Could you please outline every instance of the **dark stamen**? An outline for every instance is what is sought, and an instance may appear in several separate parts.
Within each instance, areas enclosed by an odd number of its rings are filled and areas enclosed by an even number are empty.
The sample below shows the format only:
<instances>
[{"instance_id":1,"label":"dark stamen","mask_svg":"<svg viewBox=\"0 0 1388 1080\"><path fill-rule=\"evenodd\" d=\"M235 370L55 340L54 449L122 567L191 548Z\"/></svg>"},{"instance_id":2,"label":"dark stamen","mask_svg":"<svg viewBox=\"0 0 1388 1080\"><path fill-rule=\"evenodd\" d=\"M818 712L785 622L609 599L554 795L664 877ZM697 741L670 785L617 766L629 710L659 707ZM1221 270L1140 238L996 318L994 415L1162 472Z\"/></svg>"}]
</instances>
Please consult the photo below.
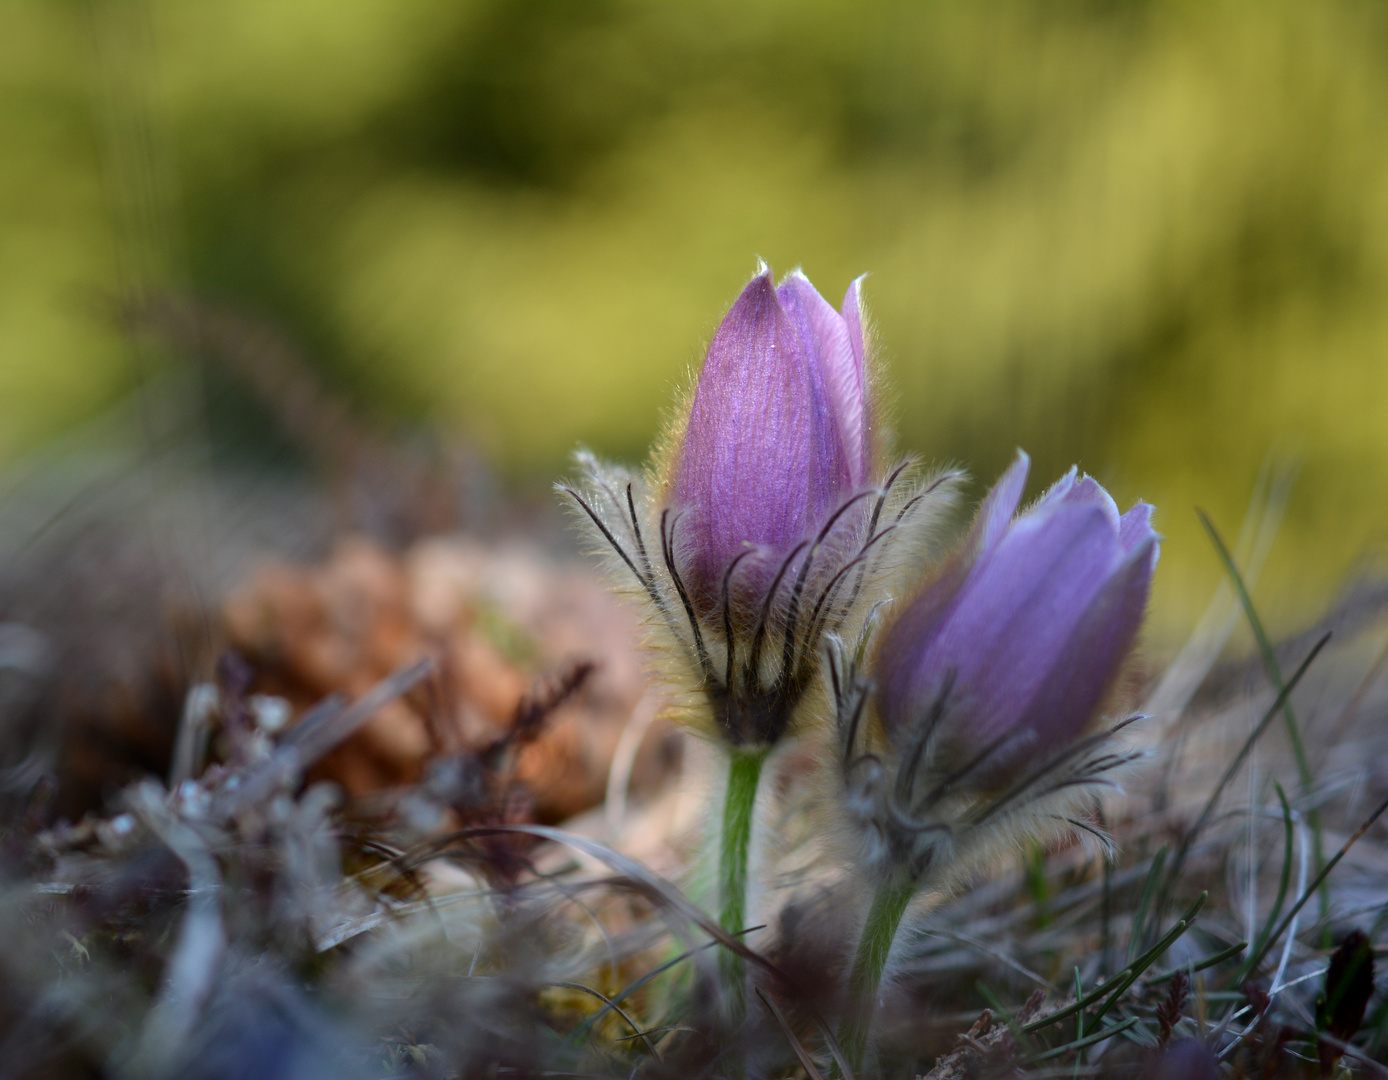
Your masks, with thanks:
<instances>
[{"instance_id":1,"label":"dark stamen","mask_svg":"<svg viewBox=\"0 0 1388 1080\"><path fill-rule=\"evenodd\" d=\"M886 809L896 827L903 831L918 834L930 832L936 832L953 833L952 827L945 823L929 822L908 817L902 811L893 801L887 800L885 804Z\"/></svg>"},{"instance_id":2,"label":"dark stamen","mask_svg":"<svg viewBox=\"0 0 1388 1080\"><path fill-rule=\"evenodd\" d=\"M792 593L787 616L781 669L776 680L776 685L783 686L789 685L792 668L795 660L795 634L800 600L809 571L821 547L836 524L853 505L872 495L873 491L864 491L847 500L831 515L817 534L808 554L799 571ZM806 654L813 646L807 642Z\"/></svg>"},{"instance_id":3,"label":"dark stamen","mask_svg":"<svg viewBox=\"0 0 1388 1080\"><path fill-rule=\"evenodd\" d=\"M594 461L589 465L589 477L604 493L618 517L625 517L621 501Z\"/></svg>"},{"instance_id":4,"label":"dark stamen","mask_svg":"<svg viewBox=\"0 0 1388 1080\"><path fill-rule=\"evenodd\" d=\"M808 545L809 541L803 541L791 550L782 563L766 595L755 632L747 669L750 677L755 680L754 685L760 686L759 666L761 649L773 600L787 571L794 560Z\"/></svg>"},{"instance_id":5,"label":"dark stamen","mask_svg":"<svg viewBox=\"0 0 1388 1080\"><path fill-rule=\"evenodd\" d=\"M910 510L948 481L958 477L958 472L947 472L942 474L914 496L899 510L892 525L884 533L901 524ZM868 530L876 529L879 514L886 500L887 494L905 469L911 463L907 461L898 466L889 478L883 489L883 494L875 511ZM845 607L845 614L852 609L859 595L868 569L866 563L862 563L848 601Z\"/></svg>"},{"instance_id":6,"label":"dark stamen","mask_svg":"<svg viewBox=\"0 0 1388 1080\"><path fill-rule=\"evenodd\" d=\"M897 773L897 799L908 807L913 799L917 773L923 756L945 711L957 672L952 668L947 671L940 691L931 705L925 719L913 743L904 768Z\"/></svg>"},{"instance_id":7,"label":"dark stamen","mask_svg":"<svg viewBox=\"0 0 1388 1080\"><path fill-rule=\"evenodd\" d=\"M1074 827L1092 834L1101 844L1106 852L1113 853L1113 839L1099 829L1077 819L1061 815L1046 815L1065 822Z\"/></svg>"},{"instance_id":8,"label":"dark stamen","mask_svg":"<svg viewBox=\"0 0 1388 1080\"><path fill-rule=\"evenodd\" d=\"M1117 786L1114 782L1103 778L1104 773L1110 772L1140 758L1142 754L1138 751L1127 755L1108 755L1084 766L1077 770L1076 774L1041 791L1026 801L1031 802L1038 801L1064 788L1096 784L1111 787Z\"/></svg>"},{"instance_id":9,"label":"dark stamen","mask_svg":"<svg viewBox=\"0 0 1388 1080\"><path fill-rule=\"evenodd\" d=\"M864 753L851 761L845 767L844 774L845 782L847 782L853 773L860 767L866 764L872 763L881 766L882 762L880 757L873 753Z\"/></svg>"},{"instance_id":10,"label":"dark stamen","mask_svg":"<svg viewBox=\"0 0 1388 1080\"><path fill-rule=\"evenodd\" d=\"M729 565L724 576L722 586L722 613L726 647L726 660L725 689L730 688L732 684L735 648L730 609L730 582L735 569L742 560L753 553L756 549L748 548L735 557Z\"/></svg>"},{"instance_id":11,"label":"dark stamen","mask_svg":"<svg viewBox=\"0 0 1388 1080\"><path fill-rule=\"evenodd\" d=\"M1020 797L1041 780L1055 772L1068 762L1101 745L1114 734L1142 717L1130 717L1107 731L1090 736L1074 744L1026 777L1010 791L985 811L978 819L979 824L993 816L1007 805Z\"/></svg>"},{"instance_id":12,"label":"dark stamen","mask_svg":"<svg viewBox=\"0 0 1388 1080\"><path fill-rule=\"evenodd\" d=\"M857 696L848 724L848 730L844 741L845 745L844 758L846 762L851 754L856 740L861 719L864 712L868 694L860 692Z\"/></svg>"},{"instance_id":13,"label":"dark stamen","mask_svg":"<svg viewBox=\"0 0 1388 1080\"><path fill-rule=\"evenodd\" d=\"M869 556L870 550L879 541L894 530L896 526L890 526L869 537L858 553L829 582L813 609L810 622L811 629L806 638L806 650L816 646L829 619L833 614L833 599L843 581L855 566L863 565ZM842 620L852 608L853 599L849 600L840 616L840 623L834 627L837 631Z\"/></svg>"},{"instance_id":14,"label":"dark stamen","mask_svg":"<svg viewBox=\"0 0 1388 1080\"><path fill-rule=\"evenodd\" d=\"M885 481L880 490L878 499L869 522L869 532L875 529L885 504L895 483L912 463L909 458L896 466Z\"/></svg>"},{"instance_id":15,"label":"dark stamen","mask_svg":"<svg viewBox=\"0 0 1388 1080\"><path fill-rule=\"evenodd\" d=\"M651 563L643 539L637 514L635 510L632 489L632 482L627 482L626 487L626 500L632 526L633 535L637 545L638 552L648 573L651 571Z\"/></svg>"},{"instance_id":16,"label":"dark stamen","mask_svg":"<svg viewBox=\"0 0 1388 1080\"><path fill-rule=\"evenodd\" d=\"M675 567L673 558L674 532L678 522L678 518L671 522L667 533L667 520L671 512L667 508L662 511L660 525L663 558L668 572L684 607L694 638L698 661L707 679L712 681L714 677L711 661L706 650L692 604L682 580Z\"/></svg>"},{"instance_id":17,"label":"dark stamen","mask_svg":"<svg viewBox=\"0 0 1388 1080\"><path fill-rule=\"evenodd\" d=\"M574 489L561 485L563 490L575 500L600 531L609 544L630 569L639 582L644 586L658 607L663 606L654 588L653 581L640 572L623 547L594 510Z\"/></svg>"},{"instance_id":18,"label":"dark stamen","mask_svg":"<svg viewBox=\"0 0 1388 1080\"><path fill-rule=\"evenodd\" d=\"M1004 734L995 739L978 754L960 769L944 778L932 791L921 808L921 812L926 812L941 801L951 788L979 767L998 750L1009 742L1013 742L1026 732L1015 730Z\"/></svg>"}]
</instances>

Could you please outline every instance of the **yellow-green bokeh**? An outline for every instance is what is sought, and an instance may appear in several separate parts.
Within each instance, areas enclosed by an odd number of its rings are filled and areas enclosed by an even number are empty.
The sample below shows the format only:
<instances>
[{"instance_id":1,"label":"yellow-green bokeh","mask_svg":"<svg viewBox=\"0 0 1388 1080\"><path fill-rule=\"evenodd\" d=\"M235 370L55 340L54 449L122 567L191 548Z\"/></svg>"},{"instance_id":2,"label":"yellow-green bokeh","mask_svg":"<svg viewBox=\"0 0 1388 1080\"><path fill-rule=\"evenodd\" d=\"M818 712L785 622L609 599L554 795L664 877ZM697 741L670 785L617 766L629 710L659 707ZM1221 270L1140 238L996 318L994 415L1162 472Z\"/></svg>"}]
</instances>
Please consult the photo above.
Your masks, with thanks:
<instances>
[{"instance_id":1,"label":"yellow-green bokeh","mask_svg":"<svg viewBox=\"0 0 1388 1080\"><path fill-rule=\"evenodd\" d=\"M1169 631L1191 621L1219 574L1192 511L1199 504L1232 533L1270 455L1299 463L1299 481L1261 592L1275 624L1306 616L1388 532L1388 19L1372 4L538 2L246 0L0 4L0 459L12 460L137 384L137 357L84 298L130 287L188 290L274 321L337 384L383 415L425 420L473 440L517 486L549 479L579 441L610 454L638 458L725 307L762 256L780 271L799 264L833 297L864 270L901 446L992 478L1019 444L1033 451L1039 480L1078 460L1121 497L1153 500L1166 537L1157 622Z\"/></svg>"}]
</instances>

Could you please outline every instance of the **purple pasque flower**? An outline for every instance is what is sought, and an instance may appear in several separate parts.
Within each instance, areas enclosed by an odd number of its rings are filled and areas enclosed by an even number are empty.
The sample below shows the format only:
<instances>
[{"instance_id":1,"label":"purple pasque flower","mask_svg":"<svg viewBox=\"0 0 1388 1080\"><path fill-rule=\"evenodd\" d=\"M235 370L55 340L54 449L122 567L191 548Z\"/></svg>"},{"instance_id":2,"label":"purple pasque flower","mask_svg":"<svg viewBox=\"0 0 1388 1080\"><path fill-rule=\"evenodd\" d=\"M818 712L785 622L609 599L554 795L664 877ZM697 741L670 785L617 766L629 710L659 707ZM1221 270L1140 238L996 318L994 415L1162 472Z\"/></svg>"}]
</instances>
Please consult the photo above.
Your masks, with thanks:
<instances>
[{"instance_id":1,"label":"purple pasque flower","mask_svg":"<svg viewBox=\"0 0 1388 1080\"><path fill-rule=\"evenodd\" d=\"M834 311L803 274L794 271L777 287L765 266L742 291L714 335L691 401L687 425L676 450L661 524L667 567L691 627L707 693L721 731L735 744L768 745L780 737L817 666L816 644L845 580L840 571L861 553L885 496L874 485L863 326L857 280L849 287L841 311Z\"/></svg>"},{"instance_id":2,"label":"purple pasque flower","mask_svg":"<svg viewBox=\"0 0 1388 1080\"><path fill-rule=\"evenodd\" d=\"M586 491L565 487L654 609L656 627L678 661L674 666L709 704L714 728L732 745L770 746L793 724L820 669L823 641L863 632L863 614L911 560L884 557L903 541L918 548L934 507L950 496L953 473L915 487L904 463L884 476L877 469L859 283L852 284L837 312L797 270L777 286L763 265L735 302L716 332L689 403L686 424L667 441L668 457L651 471L663 481L654 492L636 475L580 455L590 480Z\"/></svg>"},{"instance_id":3,"label":"purple pasque flower","mask_svg":"<svg viewBox=\"0 0 1388 1080\"><path fill-rule=\"evenodd\" d=\"M915 874L934 856L925 836L959 838L969 827L998 822L1059 791L1070 797L1130 758L1101 749L1107 736L1082 738L1110 695L1142 622L1160 542L1150 523L1152 507L1139 502L1123 516L1102 486L1072 469L1026 512L1016 517L1030 462L1021 451L985 499L965 543L903 610L883 636L872 666L873 704L894 768L878 809L888 846L910 854ZM888 768L875 756L868 774ZM852 755L852 730L845 762L861 762Z\"/></svg>"},{"instance_id":4,"label":"purple pasque flower","mask_svg":"<svg viewBox=\"0 0 1388 1080\"><path fill-rule=\"evenodd\" d=\"M1142 620L1158 551L1158 537L1150 525L1151 507L1140 502L1121 517L1112 499L1094 480L1069 471L1026 513L1014 518L1027 477L1029 459L1021 452L984 501L961 562L942 574L908 605L883 639L876 665L880 714L890 738L905 733L942 693L947 697L948 722L937 736L965 756L996 746L991 755L1041 754L1068 745L1085 729L1127 655Z\"/></svg>"},{"instance_id":5,"label":"purple pasque flower","mask_svg":"<svg viewBox=\"0 0 1388 1080\"><path fill-rule=\"evenodd\" d=\"M668 504L681 517L677 567L699 615L710 618L721 609L725 574L740 559L731 598L739 609L758 609L790 552L818 532L845 501L870 487L871 451L864 370L864 346L857 280L849 287L841 313L835 311L797 270L777 288L765 267L739 295L713 338L695 390L670 484Z\"/></svg>"}]
</instances>

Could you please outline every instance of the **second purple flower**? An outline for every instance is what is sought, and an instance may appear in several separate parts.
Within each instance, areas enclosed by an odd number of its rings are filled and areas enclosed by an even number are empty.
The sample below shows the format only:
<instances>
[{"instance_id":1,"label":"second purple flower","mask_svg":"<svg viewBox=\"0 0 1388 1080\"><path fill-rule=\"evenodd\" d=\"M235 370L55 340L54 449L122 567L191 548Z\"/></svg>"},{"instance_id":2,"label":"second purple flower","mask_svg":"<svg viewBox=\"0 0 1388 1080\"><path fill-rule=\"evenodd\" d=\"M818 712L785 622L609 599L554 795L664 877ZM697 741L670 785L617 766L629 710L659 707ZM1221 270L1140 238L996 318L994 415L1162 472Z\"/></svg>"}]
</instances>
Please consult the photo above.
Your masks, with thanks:
<instances>
[{"instance_id":1,"label":"second purple flower","mask_svg":"<svg viewBox=\"0 0 1388 1080\"><path fill-rule=\"evenodd\" d=\"M1026 514L1016 517L1030 461L1021 452L982 504L973 532L958 562L949 566L910 603L883 640L876 665L880 715L893 741L908 737L915 720L939 702L942 721L934 734L937 754L955 769L979 755L978 777L1000 777L1018 760L1052 756L1081 734L1114 681L1141 624L1159 548L1149 505L1140 502L1121 517L1110 495L1092 479L1070 470Z\"/></svg>"},{"instance_id":2,"label":"second purple flower","mask_svg":"<svg viewBox=\"0 0 1388 1080\"><path fill-rule=\"evenodd\" d=\"M1139 503L1121 517L1112 499L1095 481L1071 470L1025 513L1017 514L1030 462L1021 452L984 500L970 532L952 558L942 564L881 636L869 674L841 702L847 789L858 818L880 842L875 856L882 868L911 879L957 873L975 857L1016 835L1054 832L1073 826L1072 809L1132 756L1114 747L1107 732L1087 735L1099 715L1113 711L1111 698L1142 621L1160 545L1147 504ZM869 713L883 752L856 752Z\"/></svg>"}]
</instances>

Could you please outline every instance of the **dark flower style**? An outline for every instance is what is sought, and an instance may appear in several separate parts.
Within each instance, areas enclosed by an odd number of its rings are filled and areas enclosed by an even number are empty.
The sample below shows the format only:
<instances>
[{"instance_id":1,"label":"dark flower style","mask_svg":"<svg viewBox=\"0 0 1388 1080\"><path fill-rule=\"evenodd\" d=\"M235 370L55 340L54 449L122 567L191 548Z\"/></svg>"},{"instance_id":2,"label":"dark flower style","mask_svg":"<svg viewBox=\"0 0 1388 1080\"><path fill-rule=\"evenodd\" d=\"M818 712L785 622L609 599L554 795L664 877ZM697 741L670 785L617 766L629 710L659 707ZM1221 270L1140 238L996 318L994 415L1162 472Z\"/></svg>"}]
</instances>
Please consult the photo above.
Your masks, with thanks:
<instances>
[{"instance_id":1,"label":"dark flower style","mask_svg":"<svg viewBox=\"0 0 1388 1080\"><path fill-rule=\"evenodd\" d=\"M888 549L921 533L931 508L944 498L953 476L941 476L922 490L905 482L905 465L883 476L877 467L859 281L852 283L838 312L796 271L777 286L764 266L736 299L716 332L690 401L684 429L669 440L669 459L652 471L663 482L649 485L622 470L582 457L592 482L587 493L568 488L654 607L692 685L702 692L717 731L733 746L770 747L794 724L803 702L816 688L823 639L861 629L865 595L880 589L895 566L882 558Z\"/></svg>"}]
</instances>

